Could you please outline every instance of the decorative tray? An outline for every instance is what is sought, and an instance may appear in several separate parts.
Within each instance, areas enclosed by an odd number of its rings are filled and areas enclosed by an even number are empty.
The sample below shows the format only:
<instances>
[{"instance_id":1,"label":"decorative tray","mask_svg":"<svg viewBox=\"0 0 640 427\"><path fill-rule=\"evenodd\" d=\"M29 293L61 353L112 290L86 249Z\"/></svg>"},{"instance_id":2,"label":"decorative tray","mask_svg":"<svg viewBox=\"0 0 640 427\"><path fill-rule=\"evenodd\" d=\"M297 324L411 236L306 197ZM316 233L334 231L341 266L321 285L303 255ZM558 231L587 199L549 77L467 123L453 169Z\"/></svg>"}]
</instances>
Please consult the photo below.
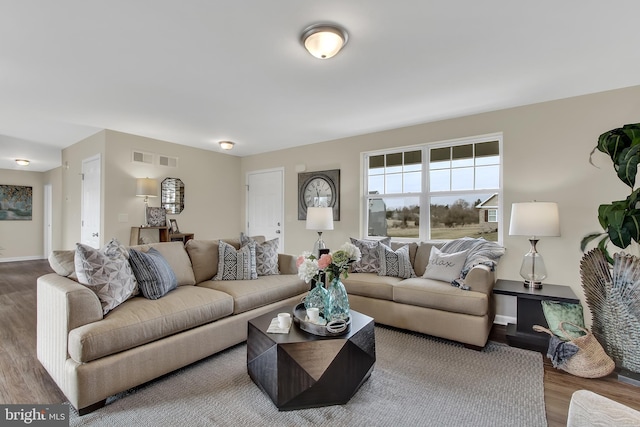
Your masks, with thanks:
<instances>
[{"instance_id":1,"label":"decorative tray","mask_svg":"<svg viewBox=\"0 0 640 427\"><path fill-rule=\"evenodd\" d=\"M305 308L304 303L297 304L293 311L293 320L303 331L320 336L337 336L345 334L350 331L351 324L351 320L350 316L346 321L333 321L326 324L319 324L308 321Z\"/></svg>"}]
</instances>

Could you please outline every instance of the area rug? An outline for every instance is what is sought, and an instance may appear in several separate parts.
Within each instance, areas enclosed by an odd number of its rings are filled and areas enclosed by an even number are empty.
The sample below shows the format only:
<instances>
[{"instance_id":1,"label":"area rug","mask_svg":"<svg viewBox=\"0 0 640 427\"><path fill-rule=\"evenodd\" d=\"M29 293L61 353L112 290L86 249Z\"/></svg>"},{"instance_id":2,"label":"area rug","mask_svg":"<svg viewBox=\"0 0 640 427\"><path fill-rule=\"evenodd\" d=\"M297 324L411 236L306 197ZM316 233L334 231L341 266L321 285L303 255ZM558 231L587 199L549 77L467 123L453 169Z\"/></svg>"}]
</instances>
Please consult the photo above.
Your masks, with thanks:
<instances>
[{"instance_id":1,"label":"area rug","mask_svg":"<svg viewBox=\"0 0 640 427\"><path fill-rule=\"evenodd\" d=\"M246 345L242 344L109 399L105 407L80 418L71 408L70 426L316 426L418 426L546 426L543 380L543 361L542 354L491 342L481 351L466 349L460 344L390 328L377 326L375 330L377 360L370 378L347 404L293 411L279 412L270 399L249 378L246 366Z\"/></svg>"}]
</instances>

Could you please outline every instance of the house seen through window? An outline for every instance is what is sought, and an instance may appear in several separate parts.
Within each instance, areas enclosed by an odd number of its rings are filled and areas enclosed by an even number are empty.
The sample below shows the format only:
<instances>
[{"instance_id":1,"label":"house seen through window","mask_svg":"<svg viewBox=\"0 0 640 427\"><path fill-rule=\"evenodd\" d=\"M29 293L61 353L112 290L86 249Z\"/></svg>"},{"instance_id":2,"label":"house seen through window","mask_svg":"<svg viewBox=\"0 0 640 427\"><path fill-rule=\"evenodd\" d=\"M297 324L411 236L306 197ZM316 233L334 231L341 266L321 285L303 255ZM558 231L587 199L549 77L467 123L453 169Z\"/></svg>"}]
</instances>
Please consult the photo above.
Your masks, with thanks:
<instances>
[{"instance_id":1,"label":"house seen through window","mask_svg":"<svg viewBox=\"0 0 640 427\"><path fill-rule=\"evenodd\" d=\"M365 167L365 223L368 237L388 236L399 239L453 239L466 236L484 238L488 240L498 241L500 228L501 164L502 135L492 136L417 146L380 152L364 153Z\"/></svg>"}]
</instances>

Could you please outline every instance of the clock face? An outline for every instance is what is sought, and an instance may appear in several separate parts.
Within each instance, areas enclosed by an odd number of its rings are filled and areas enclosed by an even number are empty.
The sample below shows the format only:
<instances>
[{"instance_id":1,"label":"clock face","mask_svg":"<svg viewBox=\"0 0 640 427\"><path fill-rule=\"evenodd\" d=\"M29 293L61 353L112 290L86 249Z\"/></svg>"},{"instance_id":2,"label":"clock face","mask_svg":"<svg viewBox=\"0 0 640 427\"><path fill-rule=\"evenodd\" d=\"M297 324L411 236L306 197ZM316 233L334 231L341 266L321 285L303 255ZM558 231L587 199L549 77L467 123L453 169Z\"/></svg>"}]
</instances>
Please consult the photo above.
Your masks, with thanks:
<instances>
[{"instance_id":1,"label":"clock face","mask_svg":"<svg viewBox=\"0 0 640 427\"><path fill-rule=\"evenodd\" d=\"M329 207L333 208L334 221L340 221L340 169L330 170L298 173L298 220L305 220L307 215L307 207Z\"/></svg>"},{"instance_id":2,"label":"clock face","mask_svg":"<svg viewBox=\"0 0 640 427\"><path fill-rule=\"evenodd\" d=\"M333 200L334 196L331 185L329 183L325 178L317 177L310 180L306 185L303 191L304 202L307 207L314 206L329 207L333 206Z\"/></svg>"}]
</instances>

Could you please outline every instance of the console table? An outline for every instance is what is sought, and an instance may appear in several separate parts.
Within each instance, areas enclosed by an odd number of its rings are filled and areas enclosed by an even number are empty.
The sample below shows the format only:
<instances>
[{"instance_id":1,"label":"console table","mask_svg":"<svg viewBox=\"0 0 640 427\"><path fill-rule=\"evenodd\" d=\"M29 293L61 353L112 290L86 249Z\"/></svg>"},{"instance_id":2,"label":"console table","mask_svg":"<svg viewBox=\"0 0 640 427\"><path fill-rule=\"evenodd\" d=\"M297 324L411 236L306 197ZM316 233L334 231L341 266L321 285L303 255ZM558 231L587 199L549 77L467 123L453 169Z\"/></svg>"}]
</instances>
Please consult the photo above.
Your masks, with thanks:
<instances>
[{"instance_id":1,"label":"console table","mask_svg":"<svg viewBox=\"0 0 640 427\"><path fill-rule=\"evenodd\" d=\"M493 290L494 294L515 296L517 300L517 324L507 324L506 341L512 346L541 352L546 354L548 347L549 335L535 332L532 328L535 324L548 327L542 308L541 301L547 300L579 304L579 300L569 286L543 284L542 289L525 288L522 281L498 279L495 284Z\"/></svg>"},{"instance_id":2,"label":"console table","mask_svg":"<svg viewBox=\"0 0 640 427\"><path fill-rule=\"evenodd\" d=\"M131 227L130 240L130 246L137 245L144 243L140 241L141 230L157 230L158 234L158 242L169 242L169 228L165 226L164 227L152 226L144 226L139 227Z\"/></svg>"}]
</instances>

